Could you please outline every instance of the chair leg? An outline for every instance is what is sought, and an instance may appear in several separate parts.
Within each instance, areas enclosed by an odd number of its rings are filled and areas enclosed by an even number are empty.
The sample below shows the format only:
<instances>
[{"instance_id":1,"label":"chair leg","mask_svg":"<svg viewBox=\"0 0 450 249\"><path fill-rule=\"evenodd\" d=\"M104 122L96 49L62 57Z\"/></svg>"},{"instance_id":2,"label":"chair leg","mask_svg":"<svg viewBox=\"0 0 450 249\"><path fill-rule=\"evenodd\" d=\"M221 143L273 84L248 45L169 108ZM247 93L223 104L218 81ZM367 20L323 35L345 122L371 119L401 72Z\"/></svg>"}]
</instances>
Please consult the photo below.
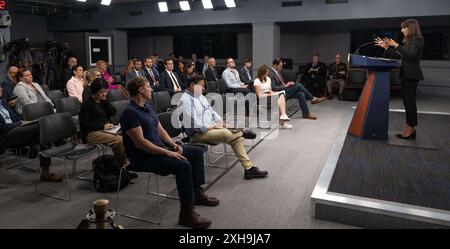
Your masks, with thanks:
<instances>
[{"instance_id":1,"label":"chair leg","mask_svg":"<svg viewBox=\"0 0 450 249\"><path fill-rule=\"evenodd\" d=\"M160 193L159 188L158 180L158 176L157 174L153 174L155 177L155 186L156 184L155 189L157 191L153 192L147 192L147 194L149 194L159 197L167 198L175 200L179 200L179 198L175 196L167 195L169 194L164 194Z\"/></svg>"},{"instance_id":2,"label":"chair leg","mask_svg":"<svg viewBox=\"0 0 450 249\"><path fill-rule=\"evenodd\" d=\"M122 175L124 168L121 168L119 175L118 189L117 190L115 208L116 214L132 219L141 221L146 222L151 224L155 224L160 225L162 220L162 218L160 218L160 221L156 221L140 217L123 213L119 213L119 209L120 193L120 188L122 177ZM160 217L162 217L161 208L160 211Z\"/></svg>"}]
</instances>

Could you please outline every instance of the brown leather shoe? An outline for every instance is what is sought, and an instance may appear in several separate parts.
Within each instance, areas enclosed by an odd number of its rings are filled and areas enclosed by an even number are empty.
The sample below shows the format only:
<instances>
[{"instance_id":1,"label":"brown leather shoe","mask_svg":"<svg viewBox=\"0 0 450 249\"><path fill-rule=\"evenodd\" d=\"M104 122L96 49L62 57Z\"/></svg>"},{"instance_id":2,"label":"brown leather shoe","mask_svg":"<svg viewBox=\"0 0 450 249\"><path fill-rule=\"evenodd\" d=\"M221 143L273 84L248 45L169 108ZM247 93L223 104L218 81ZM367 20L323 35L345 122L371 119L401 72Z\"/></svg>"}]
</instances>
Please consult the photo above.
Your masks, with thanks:
<instances>
[{"instance_id":1,"label":"brown leather shoe","mask_svg":"<svg viewBox=\"0 0 450 249\"><path fill-rule=\"evenodd\" d=\"M197 213L195 211L193 206L190 206L186 207L182 207L180 208L179 219L179 223L180 225L190 227L194 229L205 229L209 227L212 223L209 219L202 217Z\"/></svg>"},{"instance_id":2,"label":"brown leather shoe","mask_svg":"<svg viewBox=\"0 0 450 249\"><path fill-rule=\"evenodd\" d=\"M195 190L195 200L194 205L199 205L212 206L216 206L219 204L219 200L213 197L210 197L206 195L203 188L201 187Z\"/></svg>"},{"instance_id":3,"label":"brown leather shoe","mask_svg":"<svg viewBox=\"0 0 450 249\"><path fill-rule=\"evenodd\" d=\"M320 97L322 98L316 98L315 100L311 100L311 103L314 104L318 104L322 102L327 98L324 97Z\"/></svg>"},{"instance_id":4,"label":"brown leather shoe","mask_svg":"<svg viewBox=\"0 0 450 249\"><path fill-rule=\"evenodd\" d=\"M313 115L309 114L310 115L303 115L302 118L306 119L317 120L317 117Z\"/></svg>"},{"instance_id":5,"label":"brown leather shoe","mask_svg":"<svg viewBox=\"0 0 450 249\"><path fill-rule=\"evenodd\" d=\"M42 175L40 176L40 180L46 182L61 182L63 179L63 177L56 175L52 173L44 175Z\"/></svg>"}]
</instances>

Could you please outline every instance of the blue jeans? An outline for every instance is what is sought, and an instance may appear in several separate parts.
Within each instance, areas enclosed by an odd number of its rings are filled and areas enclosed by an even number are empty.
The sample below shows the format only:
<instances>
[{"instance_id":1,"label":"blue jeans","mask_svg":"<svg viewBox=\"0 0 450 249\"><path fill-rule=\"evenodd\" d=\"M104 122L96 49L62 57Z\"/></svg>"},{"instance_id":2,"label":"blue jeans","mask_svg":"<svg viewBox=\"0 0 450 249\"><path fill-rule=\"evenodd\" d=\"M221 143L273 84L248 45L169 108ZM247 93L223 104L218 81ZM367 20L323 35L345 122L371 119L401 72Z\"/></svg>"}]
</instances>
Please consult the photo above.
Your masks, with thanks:
<instances>
[{"instance_id":1,"label":"blue jeans","mask_svg":"<svg viewBox=\"0 0 450 249\"><path fill-rule=\"evenodd\" d=\"M309 109L307 103L308 100L311 100L315 97L300 83L296 83L295 85L285 89L286 93L286 100L293 98L297 98L299 103L300 108L304 116L310 114Z\"/></svg>"},{"instance_id":2,"label":"blue jeans","mask_svg":"<svg viewBox=\"0 0 450 249\"><path fill-rule=\"evenodd\" d=\"M146 154L145 156L136 159L132 161L132 170L139 172L149 172L164 176L172 174L176 175L176 183L181 206L184 207L192 205L194 201L194 188L200 188L205 182L203 153L203 149L195 146L183 145L183 156L187 158L187 160L179 160L175 158L159 155Z\"/></svg>"}]
</instances>

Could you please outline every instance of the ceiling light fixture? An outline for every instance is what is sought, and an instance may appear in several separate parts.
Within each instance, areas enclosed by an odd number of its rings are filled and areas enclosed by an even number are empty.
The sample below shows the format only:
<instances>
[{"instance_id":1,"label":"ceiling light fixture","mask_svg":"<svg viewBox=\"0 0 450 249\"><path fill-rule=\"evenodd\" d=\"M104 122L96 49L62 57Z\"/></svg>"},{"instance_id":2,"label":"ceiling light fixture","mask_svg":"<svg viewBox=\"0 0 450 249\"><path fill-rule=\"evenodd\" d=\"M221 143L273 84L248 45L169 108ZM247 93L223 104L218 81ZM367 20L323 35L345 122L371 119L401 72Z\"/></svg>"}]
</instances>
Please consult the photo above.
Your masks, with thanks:
<instances>
[{"instance_id":1,"label":"ceiling light fixture","mask_svg":"<svg viewBox=\"0 0 450 249\"><path fill-rule=\"evenodd\" d=\"M213 5L211 0L202 0L202 2L204 9L213 9Z\"/></svg>"},{"instance_id":2,"label":"ceiling light fixture","mask_svg":"<svg viewBox=\"0 0 450 249\"><path fill-rule=\"evenodd\" d=\"M225 3L228 8L235 8L236 6L236 4L234 0L225 0Z\"/></svg>"},{"instance_id":3,"label":"ceiling light fixture","mask_svg":"<svg viewBox=\"0 0 450 249\"><path fill-rule=\"evenodd\" d=\"M190 10L190 6L188 1L179 1L180 8L184 11L186 11Z\"/></svg>"},{"instance_id":4,"label":"ceiling light fixture","mask_svg":"<svg viewBox=\"0 0 450 249\"><path fill-rule=\"evenodd\" d=\"M167 2L158 2L158 5L160 12L168 12L168 7Z\"/></svg>"}]
</instances>

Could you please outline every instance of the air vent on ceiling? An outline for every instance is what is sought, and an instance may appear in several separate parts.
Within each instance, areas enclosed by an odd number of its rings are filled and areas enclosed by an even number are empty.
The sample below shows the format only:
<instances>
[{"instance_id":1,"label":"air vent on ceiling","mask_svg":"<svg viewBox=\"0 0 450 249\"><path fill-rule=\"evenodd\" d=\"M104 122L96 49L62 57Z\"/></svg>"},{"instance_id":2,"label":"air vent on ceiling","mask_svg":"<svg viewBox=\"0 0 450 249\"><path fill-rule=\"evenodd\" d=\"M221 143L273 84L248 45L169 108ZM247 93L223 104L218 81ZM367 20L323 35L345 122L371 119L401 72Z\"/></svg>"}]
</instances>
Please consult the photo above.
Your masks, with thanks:
<instances>
[{"instance_id":1,"label":"air vent on ceiling","mask_svg":"<svg viewBox=\"0 0 450 249\"><path fill-rule=\"evenodd\" d=\"M284 7L293 7L302 6L302 1L287 1L285 2L281 2L281 6Z\"/></svg>"},{"instance_id":2,"label":"air vent on ceiling","mask_svg":"<svg viewBox=\"0 0 450 249\"><path fill-rule=\"evenodd\" d=\"M343 4L348 3L348 0L326 0L325 3L328 4Z\"/></svg>"},{"instance_id":3,"label":"air vent on ceiling","mask_svg":"<svg viewBox=\"0 0 450 249\"><path fill-rule=\"evenodd\" d=\"M130 13L129 11L129 16L138 16L143 15L143 11L131 11Z\"/></svg>"}]
</instances>

